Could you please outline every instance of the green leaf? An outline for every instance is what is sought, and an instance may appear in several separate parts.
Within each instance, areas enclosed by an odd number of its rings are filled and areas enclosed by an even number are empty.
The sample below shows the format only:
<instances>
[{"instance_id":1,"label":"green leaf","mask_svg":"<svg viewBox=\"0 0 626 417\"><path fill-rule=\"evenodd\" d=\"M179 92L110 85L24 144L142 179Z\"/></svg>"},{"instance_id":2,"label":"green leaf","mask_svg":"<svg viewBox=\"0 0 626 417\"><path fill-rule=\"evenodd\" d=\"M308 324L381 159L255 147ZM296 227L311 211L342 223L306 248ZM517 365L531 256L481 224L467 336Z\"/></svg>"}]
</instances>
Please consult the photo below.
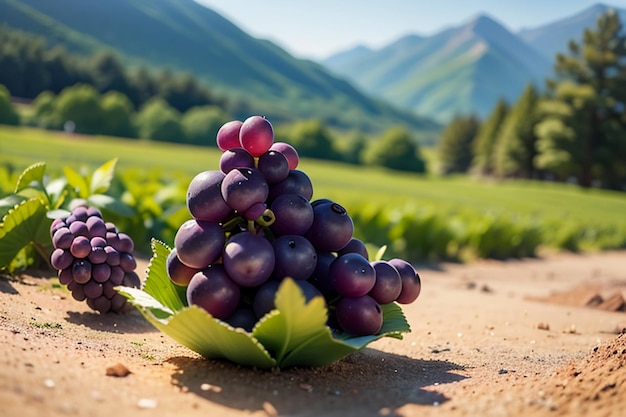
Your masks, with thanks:
<instances>
[{"instance_id":1,"label":"green leaf","mask_svg":"<svg viewBox=\"0 0 626 417\"><path fill-rule=\"evenodd\" d=\"M119 159L115 158L105 163L95 170L91 179L90 190L91 194L100 194L106 192L109 188L114 175L114 171L118 160Z\"/></svg>"},{"instance_id":2,"label":"green leaf","mask_svg":"<svg viewBox=\"0 0 626 417\"><path fill-rule=\"evenodd\" d=\"M14 207L24 201L28 199L28 198L21 195L11 194L1 199L0 200L0 218L2 218Z\"/></svg>"},{"instance_id":3,"label":"green leaf","mask_svg":"<svg viewBox=\"0 0 626 417\"><path fill-rule=\"evenodd\" d=\"M110 196L102 194L94 194L87 197L87 203L100 208L105 209L113 213L126 217L132 217L135 213L132 207L129 206L120 200L114 198Z\"/></svg>"},{"instance_id":4,"label":"green leaf","mask_svg":"<svg viewBox=\"0 0 626 417\"><path fill-rule=\"evenodd\" d=\"M166 244L158 240L152 239L151 244L153 255L149 263L146 273L147 278L144 284L143 290L164 305L173 311L179 311L187 305L186 298L183 298L185 293L185 287L178 286L172 282L167 274L166 264L166 260L171 250Z\"/></svg>"},{"instance_id":5,"label":"green leaf","mask_svg":"<svg viewBox=\"0 0 626 417\"><path fill-rule=\"evenodd\" d=\"M40 229L42 221L46 220L46 209L42 202L38 199L31 199L23 202L16 206L7 213L0 224L0 269L7 269L12 273L11 263L24 247L32 243L37 235Z\"/></svg>"},{"instance_id":6,"label":"green leaf","mask_svg":"<svg viewBox=\"0 0 626 417\"><path fill-rule=\"evenodd\" d=\"M375 261L381 261L387 248L387 245L384 245L380 247L376 254L374 258Z\"/></svg>"},{"instance_id":7,"label":"green leaf","mask_svg":"<svg viewBox=\"0 0 626 417\"><path fill-rule=\"evenodd\" d=\"M64 173L68 183L77 193L81 198L87 198L89 195L89 189L86 180L80 174L70 167L66 166L64 169Z\"/></svg>"},{"instance_id":8,"label":"green leaf","mask_svg":"<svg viewBox=\"0 0 626 417\"><path fill-rule=\"evenodd\" d=\"M18 193L24 189L29 187L32 182L37 182L42 184L46 166L45 162L38 162L26 168L21 174L18 179L15 189L14 193Z\"/></svg>"}]
</instances>

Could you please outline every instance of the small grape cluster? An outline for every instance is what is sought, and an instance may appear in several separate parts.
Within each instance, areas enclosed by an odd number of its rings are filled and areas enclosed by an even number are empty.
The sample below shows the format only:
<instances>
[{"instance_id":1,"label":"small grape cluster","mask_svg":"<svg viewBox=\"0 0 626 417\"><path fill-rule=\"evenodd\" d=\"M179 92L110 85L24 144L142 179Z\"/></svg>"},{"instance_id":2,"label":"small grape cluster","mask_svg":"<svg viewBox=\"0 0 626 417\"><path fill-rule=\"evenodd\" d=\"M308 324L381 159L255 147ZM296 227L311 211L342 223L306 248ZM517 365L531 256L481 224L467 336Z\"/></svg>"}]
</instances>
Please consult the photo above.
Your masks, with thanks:
<instances>
[{"instance_id":1,"label":"small grape cluster","mask_svg":"<svg viewBox=\"0 0 626 417\"><path fill-rule=\"evenodd\" d=\"M307 301L316 296L324 297L329 313L329 327L355 335L378 334L383 324L382 303L411 303L418 297L421 287L420 277L411 264L401 259L370 261L366 245L353 235L354 225L345 208L336 202L328 199L314 199L311 179L302 171L297 169L299 158L296 148L284 142L275 142L272 124L263 116L252 116L243 121L234 120L226 123L219 129L216 139L218 147L223 151L218 170L207 170L196 175L188 186L186 203L192 218L181 225L174 238L174 246L166 261L168 275L175 284L185 286L188 303L200 306L213 316L234 326L250 330L261 317L274 308L274 299L280 283L286 277L292 278L301 289Z\"/></svg>"},{"instance_id":2,"label":"small grape cluster","mask_svg":"<svg viewBox=\"0 0 626 417\"><path fill-rule=\"evenodd\" d=\"M120 285L139 288L141 280L134 271L137 265L133 255L134 241L126 234L118 231L117 227L111 222L105 222L100 211L94 207L77 206L67 217L57 218L52 222L50 231L54 248L50 258L51 264L58 272L59 282L70 290L73 298L79 301L85 301L89 307L102 313L113 312L125 312L129 308L124 297L115 291L115 287Z\"/></svg>"}]
</instances>

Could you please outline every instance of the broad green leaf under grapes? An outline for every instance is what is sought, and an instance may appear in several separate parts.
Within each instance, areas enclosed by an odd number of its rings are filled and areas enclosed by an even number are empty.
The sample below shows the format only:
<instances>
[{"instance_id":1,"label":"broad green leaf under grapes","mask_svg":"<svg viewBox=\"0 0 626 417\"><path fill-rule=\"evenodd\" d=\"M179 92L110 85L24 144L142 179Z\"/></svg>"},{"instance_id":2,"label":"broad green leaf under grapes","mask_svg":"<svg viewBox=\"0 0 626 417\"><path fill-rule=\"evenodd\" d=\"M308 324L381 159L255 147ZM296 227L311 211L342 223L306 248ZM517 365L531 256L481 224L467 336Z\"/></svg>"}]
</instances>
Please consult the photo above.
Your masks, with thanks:
<instances>
[{"instance_id":1,"label":"broad green leaf under grapes","mask_svg":"<svg viewBox=\"0 0 626 417\"><path fill-rule=\"evenodd\" d=\"M31 244L42 226L42 222L48 220L46 217L46 209L42 202L38 199L30 199L23 202L13 208L5 215L0 224L0 269L8 269L12 274L11 263L25 246Z\"/></svg>"},{"instance_id":2,"label":"broad green leaf under grapes","mask_svg":"<svg viewBox=\"0 0 626 417\"><path fill-rule=\"evenodd\" d=\"M384 321L382 330L376 335L356 337L341 333L333 334L326 324L328 311L322 298L314 298L307 304L299 287L290 279L283 280L276 295L276 309L261 318L251 333L233 327L213 317L204 310L196 306L186 306L183 288L173 284L167 275L165 261L171 249L161 242L153 240L153 256L148 267L146 280L142 290L118 286L118 291L129 299L154 326L175 340L207 358L223 358L239 364L266 369L274 367L284 368L294 366L320 366L328 364L364 347L373 341L386 336L401 338L403 333L411 330L399 306L394 304L382 305Z\"/></svg>"}]
</instances>

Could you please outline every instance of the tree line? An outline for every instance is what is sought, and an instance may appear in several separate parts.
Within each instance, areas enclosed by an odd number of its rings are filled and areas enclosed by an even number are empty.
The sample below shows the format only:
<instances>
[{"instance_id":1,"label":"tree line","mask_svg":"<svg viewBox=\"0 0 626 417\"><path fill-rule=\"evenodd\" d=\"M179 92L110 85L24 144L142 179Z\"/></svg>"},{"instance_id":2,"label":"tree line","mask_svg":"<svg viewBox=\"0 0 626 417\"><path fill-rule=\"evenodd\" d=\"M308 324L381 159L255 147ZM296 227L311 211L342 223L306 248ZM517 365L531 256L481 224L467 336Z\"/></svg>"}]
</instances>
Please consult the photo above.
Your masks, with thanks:
<instances>
[{"instance_id":1,"label":"tree line","mask_svg":"<svg viewBox=\"0 0 626 417\"><path fill-rule=\"evenodd\" d=\"M441 174L468 173L499 178L518 178L574 182L583 187L598 187L626 191L626 39L618 15L612 10L598 18L596 27L584 30L582 42L569 41L567 53L557 53L554 77L546 80L546 88L542 91L532 84L528 85L513 104L500 99L483 122L473 115L458 116L445 126L439 141L438 153Z\"/></svg>"}]
</instances>

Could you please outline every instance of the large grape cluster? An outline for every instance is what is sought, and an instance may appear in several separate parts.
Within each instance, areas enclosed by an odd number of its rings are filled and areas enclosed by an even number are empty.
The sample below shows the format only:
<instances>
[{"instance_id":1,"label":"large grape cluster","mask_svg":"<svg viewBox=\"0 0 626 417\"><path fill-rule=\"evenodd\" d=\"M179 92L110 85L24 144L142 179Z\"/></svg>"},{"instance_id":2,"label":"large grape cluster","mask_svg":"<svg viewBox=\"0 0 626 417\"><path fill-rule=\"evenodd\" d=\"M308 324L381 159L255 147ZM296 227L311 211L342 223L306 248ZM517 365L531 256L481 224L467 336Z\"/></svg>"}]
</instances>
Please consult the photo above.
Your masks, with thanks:
<instances>
[{"instance_id":1,"label":"large grape cluster","mask_svg":"<svg viewBox=\"0 0 626 417\"><path fill-rule=\"evenodd\" d=\"M51 255L51 264L58 272L59 282L70 290L73 298L79 301L85 301L89 307L102 313L113 312L125 312L128 308L126 298L115 291L116 286L140 287L140 279L134 271L137 265L133 254L134 242L127 234L120 232L113 223L104 221L101 212L95 207L80 206L73 209L67 217L58 218L53 221L50 229L54 250Z\"/></svg>"},{"instance_id":2,"label":"large grape cluster","mask_svg":"<svg viewBox=\"0 0 626 417\"><path fill-rule=\"evenodd\" d=\"M381 304L413 302L419 295L421 287L420 277L411 264L401 259L370 261L365 243L353 236L354 225L344 206L328 199L313 199L313 184L304 172L297 169L299 157L295 147L283 142L275 142L272 124L263 116L252 116L242 122L235 120L224 124L217 133L217 145L223 151L218 169L200 172L189 183L186 203L192 218L181 225L175 236L173 249L166 262L168 275L175 284L185 286L188 303L202 307L213 316L234 326L250 330L259 319L274 308L274 299L281 280L289 276L298 284L307 300L317 296L323 296L329 309L329 327L355 335L367 335L379 333L383 322Z\"/></svg>"}]
</instances>

